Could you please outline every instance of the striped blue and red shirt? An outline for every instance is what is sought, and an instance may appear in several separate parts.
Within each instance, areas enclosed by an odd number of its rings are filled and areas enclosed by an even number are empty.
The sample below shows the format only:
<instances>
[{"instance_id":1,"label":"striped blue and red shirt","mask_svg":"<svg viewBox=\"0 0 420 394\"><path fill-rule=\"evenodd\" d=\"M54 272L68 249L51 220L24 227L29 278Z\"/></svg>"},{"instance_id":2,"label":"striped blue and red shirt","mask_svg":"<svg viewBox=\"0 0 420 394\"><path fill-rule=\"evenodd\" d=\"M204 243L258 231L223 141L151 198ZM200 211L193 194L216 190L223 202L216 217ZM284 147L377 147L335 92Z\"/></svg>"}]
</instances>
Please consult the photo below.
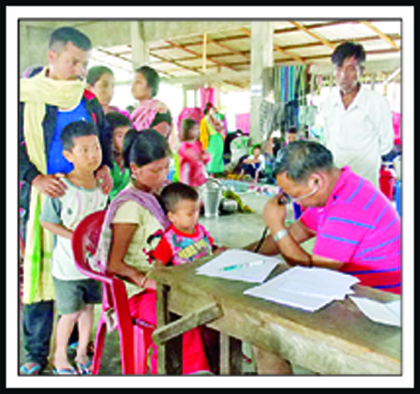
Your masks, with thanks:
<instances>
[{"instance_id":1,"label":"striped blue and red shirt","mask_svg":"<svg viewBox=\"0 0 420 394\"><path fill-rule=\"evenodd\" d=\"M388 198L384 196L382 192L365 179L357 175L347 166L342 169L342 173L334 188L326 205L320 208L311 207L305 210L300 219L305 226L316 232L316 238L312 254L321 256L345 263L339 271L353 275L360 279L360 284L399 294L401 293L401 229L400 216Z\"/></svg>"}]
</instances>

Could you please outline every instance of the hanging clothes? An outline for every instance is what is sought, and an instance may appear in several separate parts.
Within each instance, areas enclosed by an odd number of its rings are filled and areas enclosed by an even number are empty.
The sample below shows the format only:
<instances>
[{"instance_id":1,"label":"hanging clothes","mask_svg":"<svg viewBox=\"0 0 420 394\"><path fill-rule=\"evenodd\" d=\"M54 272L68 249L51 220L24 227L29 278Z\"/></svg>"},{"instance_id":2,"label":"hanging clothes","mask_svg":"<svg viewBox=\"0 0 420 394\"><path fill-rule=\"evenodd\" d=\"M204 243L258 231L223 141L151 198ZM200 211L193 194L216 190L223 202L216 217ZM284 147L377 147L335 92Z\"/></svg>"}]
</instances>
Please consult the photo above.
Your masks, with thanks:
<instances>
[{"instance_id":1,"label":"hanging clothes","mask_svg":"<svg viewBox=\"0 0 420 394\"><path fill-rule=\"evenodd\" d=\"M277 103L281 102L285 104L284 113L284 117L282 125L286 130L294 126L299 129L302 125L299 120L299 112L302 107L306 106L306 95L308 88L309 65L302 65L284 66L275 68L274 77L274 96Z\"/></svg>"}]
</instances>

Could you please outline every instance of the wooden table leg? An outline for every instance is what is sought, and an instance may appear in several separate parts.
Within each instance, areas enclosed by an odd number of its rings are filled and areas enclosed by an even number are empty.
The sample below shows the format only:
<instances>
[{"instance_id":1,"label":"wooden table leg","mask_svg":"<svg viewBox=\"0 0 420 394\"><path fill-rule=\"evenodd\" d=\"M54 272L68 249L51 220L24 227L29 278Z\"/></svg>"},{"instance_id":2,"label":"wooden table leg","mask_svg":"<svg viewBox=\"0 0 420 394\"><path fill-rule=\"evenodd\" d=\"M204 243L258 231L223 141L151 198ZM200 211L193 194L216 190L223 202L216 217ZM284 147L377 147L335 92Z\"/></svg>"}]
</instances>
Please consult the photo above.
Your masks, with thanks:
<instances>
[{"instance_id":1,"label":"wooden table leg","mask_svg":"<svg viewBox=\"0 0 420 394\"><path fill-rule=\"evenodd\" d=\"M221 361L220 370L220 375L241 375L242 371L242 341L236 338L230 336L226 334L220 333L220 345L221 349L220 354Z\"/></svg>"},{"instance_id":2,"label":"wooden table leg","mask_svg":"<svg viewBox=\"0 0 420 394\"><path fill-rule=\"evenodd\" d=\"M158 347L158 370L159 374L182 374L182 339L184 333L203 324L211 322L221 317L223 314L220 308L217 304L212 304L179 318L175 315L168 312L168 293L169 289L164 286L157 286L157 311L157 327L152 336L154 342Z\"/></svg>"},{"instance_id":3,"label":"wooden table leg","mask_svg":"<svg viewBox=\"0 0 420 394\"><path fill-rule=\"evenodd\" d=\"M157 343L158 363L158 374L163 375L167 375L182 374L182 336L179 337L174 338L163 343ZM168 298L170 287L168 286L157 283L156 292L157 290L157 329L161 328L170 323L172 319L168 307Z\"/></svg>"}]
</instances>

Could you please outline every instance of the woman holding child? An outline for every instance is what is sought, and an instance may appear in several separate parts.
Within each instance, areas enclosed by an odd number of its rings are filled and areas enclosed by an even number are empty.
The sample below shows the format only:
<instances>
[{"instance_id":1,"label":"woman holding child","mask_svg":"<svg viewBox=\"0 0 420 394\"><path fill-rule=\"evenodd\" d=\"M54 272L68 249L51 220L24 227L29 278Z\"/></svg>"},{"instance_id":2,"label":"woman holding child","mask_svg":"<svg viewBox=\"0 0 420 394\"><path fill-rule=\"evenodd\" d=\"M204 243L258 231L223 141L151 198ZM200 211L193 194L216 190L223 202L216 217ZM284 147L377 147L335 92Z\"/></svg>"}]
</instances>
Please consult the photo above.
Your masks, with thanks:
<instances>
[{"instance_id":1,"label":"woman holding child","mask_svg":"<svg viewBox=\"0 0 420 394\"><path fill-rule=\"evenodd\" d=\"M106 215L98 248L97 263L101 269L125 278L131 313L133 317L142 319L156 326L156 299L155 282L149 278L147 274L152 268L149 255L157 244L159 239L151 237L158 231L168 228L169 222L156 196L165 183L169 169L171 152L167 139L155 130L147 129L140 132L131 129L126 135L123 144L124 165L130 169L131 177L131 183L112 200ZM198 332L192 330L183 335L183 374L209 370L202 343ZM152 374L157 373L157 356L155 351L152 357L151 368Z\"/></svg>"}]
</instances>

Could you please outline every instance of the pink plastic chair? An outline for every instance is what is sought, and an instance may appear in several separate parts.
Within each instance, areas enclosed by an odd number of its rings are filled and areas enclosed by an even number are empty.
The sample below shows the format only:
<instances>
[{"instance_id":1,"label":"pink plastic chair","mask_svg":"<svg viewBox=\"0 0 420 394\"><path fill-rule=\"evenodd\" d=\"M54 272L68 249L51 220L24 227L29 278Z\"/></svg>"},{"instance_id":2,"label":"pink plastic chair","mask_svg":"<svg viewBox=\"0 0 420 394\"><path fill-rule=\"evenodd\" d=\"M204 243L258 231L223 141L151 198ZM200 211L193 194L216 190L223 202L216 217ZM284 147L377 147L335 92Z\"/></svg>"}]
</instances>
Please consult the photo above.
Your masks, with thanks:
<instances>
[{"instance_id":1,"label":"pink plastic chair","mask_svg":"<svg viewBox=\"0 0 420 394\"><path fill-rule=\"evenodd\" d=\"M113 275L99 273L91 269L88 260L89 256L93 256L96 250L106 210L102 210L91 214L82 220L74 231L72 239L72 246L76 265L80 271L88 277L102 282L103 290L102 312L98 323L92 364L92 374L98 374L100 367L104 343L110 319L111 312L115 312L115 323L119 333L120 341L121 363L122 374L147 374L147 351L152 342L151 337L154 327L146 322L131 317L128 304L128 298L124 282Z\"/></svg>"}]
</instances>

